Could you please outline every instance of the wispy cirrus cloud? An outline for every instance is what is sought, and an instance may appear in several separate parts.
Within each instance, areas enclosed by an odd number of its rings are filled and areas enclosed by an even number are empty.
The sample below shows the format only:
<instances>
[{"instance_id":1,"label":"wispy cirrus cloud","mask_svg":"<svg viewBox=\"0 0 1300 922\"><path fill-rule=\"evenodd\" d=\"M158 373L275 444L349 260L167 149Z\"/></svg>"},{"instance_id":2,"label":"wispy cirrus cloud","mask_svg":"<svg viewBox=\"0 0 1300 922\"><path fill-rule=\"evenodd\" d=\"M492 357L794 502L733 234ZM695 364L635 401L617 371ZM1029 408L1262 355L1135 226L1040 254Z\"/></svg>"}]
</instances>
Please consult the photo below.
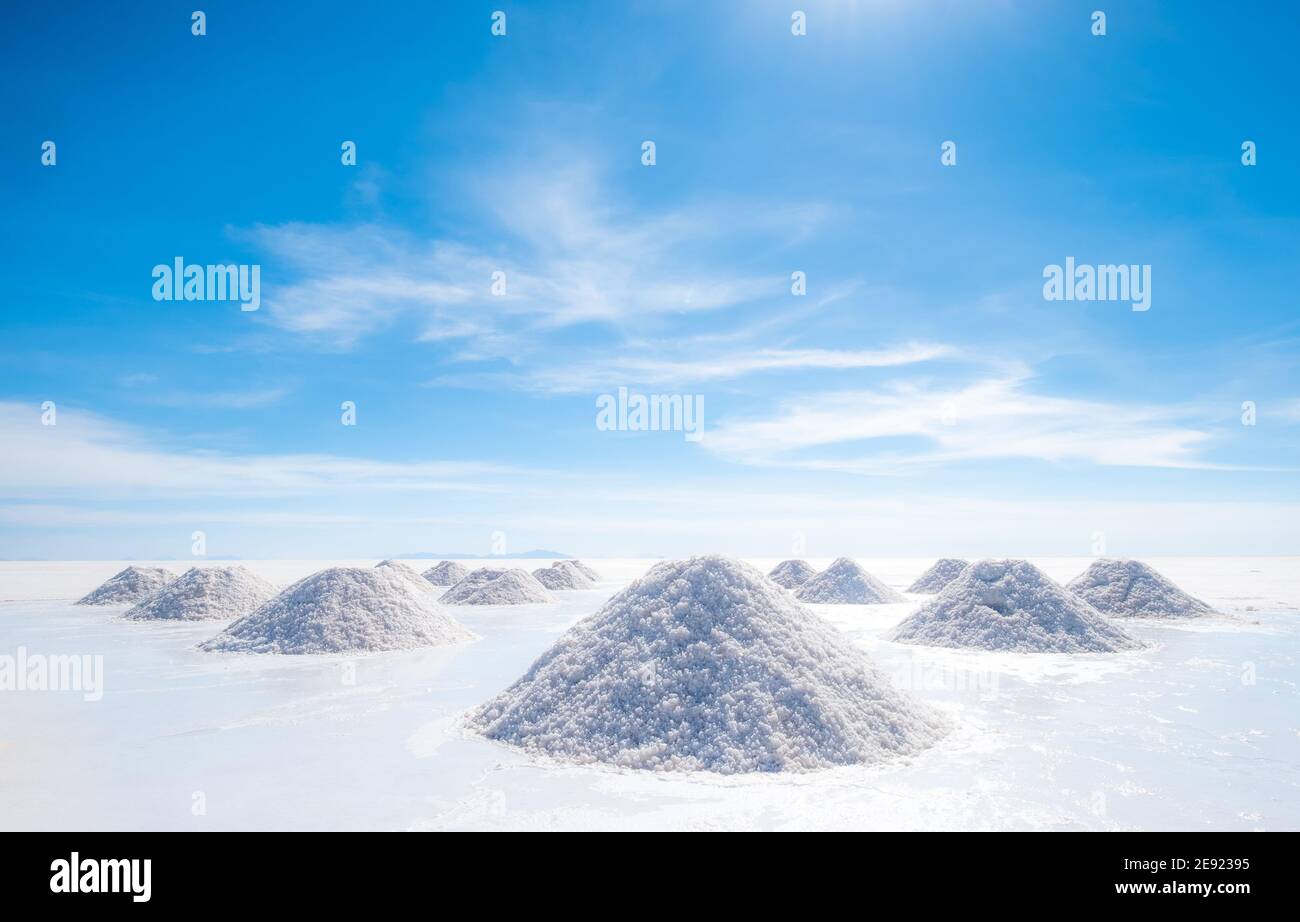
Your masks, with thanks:
<instances>
[{"instance_id":1,"label":"wispy cirrus cloud","mask_svg":"<svg viewBox=\"0 0 1300 922\"><path fill-rule=\"evenodd\" d=\"M450 461L396 462L322 454L240 454L167 445L160 436L75 408L59 408L56 426L42 426L40 407L12 402L0 402L0 440L5 446L5 464L0 465L0 496L44 498L56 495L148 497L152 499L179 496L288 496L330 493L342 490L480 493L508 491L508 477L519 475L519 469L490 463Z\"/></svg>"},{"instance_id":2,"label":"wispy cirrus cloud","mask_svg":"<svg viewBox=\"0 0 1300 922\"><path fill-rule=\"evenodd\" d=\"M322 225L298 223L242 229L234 233L266 255L264 315L282 329L316 335L343 347L400 319L412 321L425 341L465 340L470 358L507 354L529 335L588 322L619 327L653 318L722 309L788 293L788 275L731 268L713 258L720 240L764 239L771 243L805 237L825 219L828 210L816 205L687 206L651 212L613 205L596 170L581 164L546 171L532 166L484 179L494 189L487 208L499 236L492 242L425 237L388 224ZM492 290L493 272L505 272L504 292Z\"/></svg>"},{"instance_id":3,"label":"wispy cirrus cloud","mask_svg":"<svg viewBox=\"0 0 1300 922\"><path fill-rule=\"evenodd\" d=\"M621 385L660 386L694 386L770 372L844 371L857 369L898 367L955 357L959 351L945 344L907 343L887 349L859 350L763 348L750 350L729 350L691 358L669 359L658 357L672 351L667 343L652 355L632 354L538 367L526 371L452 373L429 380L428 385L486 388L504 387L558 394L581 393Z\"/></svg>"},{"instance_id":4,"label":"wispy cirrus cloud","mask_svg":"<svg viewBox=\"0 0 1300 922\"><path fill-rule=\"evenodd\" d=\"M988 378L961 385L896 382L879 389L816 393L785 400L770 415L720 421L706 433L702 444L716 454L743 464L896 476L927 467L973 461L1023 459L1052 463L1078 462L1102 466L1201 469L1223 468L1204 457L1215 436L1184 407L1134 405L1045 395L1032 391L1029 377L1011 375Z\"/></svg>"},{"instance_id":5,"label":"wispy cirrus cloud","mask_svg":"<svg viewBox=\"0 0 1300 922\"><path fill-rule=\"evenodd\" d=\"M119 377L117 383L137 402L158 406L193 409L247 409L270 406L281 402L291 391L289 387L277 385L225 390L200 390L180 389L161 384L158 376L147 373L133 373Z\"/></svg>"},{"instance_id":6,"label":"wispy cirrus cloud","mask_svg":"<svg viewBox=\"0 0 1300 922\"><path fill-rule=\"evenodd\" d=\"M1288 398L1275 403L1272 407L1264 410L1264 414L1268 416L1270 408L1272 414L1288 423L1300 423L1300 398Z\"/></svg>"}]
</instances>

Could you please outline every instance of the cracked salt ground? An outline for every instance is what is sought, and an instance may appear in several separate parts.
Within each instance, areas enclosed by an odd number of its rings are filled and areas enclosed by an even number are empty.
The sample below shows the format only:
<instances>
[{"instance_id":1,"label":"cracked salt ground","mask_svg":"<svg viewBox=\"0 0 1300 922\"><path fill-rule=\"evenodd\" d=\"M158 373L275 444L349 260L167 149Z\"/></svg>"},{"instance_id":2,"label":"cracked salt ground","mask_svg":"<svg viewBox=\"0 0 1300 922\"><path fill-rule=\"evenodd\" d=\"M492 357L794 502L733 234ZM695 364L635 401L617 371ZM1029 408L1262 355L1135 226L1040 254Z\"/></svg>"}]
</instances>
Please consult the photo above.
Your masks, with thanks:
<instances>
[{"instance_id":1,"label":"cracked salt ground","mask_svg":"<svg viewBox=\"0 0 1300 922\"><path fill-rule=\"evenodd\" d=\"M916 604L810 606L865 649L883 673L956 716L962 728L933 748L895 764L781 776L671 775L547 764L462 733L458 716L505 688L570 625L596 610L651 561L595 561L608 582L601 590L569 593L555 606L461 608L456 617L483 639L476 644L360 657L212 657L192 649L221 623L124 624L103 610L71 604L122 566L53 564L54 583L42 584L30 563L16 582L0 563L0 596L48 599L0 604L0 654L28 650L103 653L106 696L92 705L73 695L12 693L0 713L0 826L7 828L416 828L599 828L620 829L841 828L1296 829L1300 821L1300 625L1292 611L1260 610L1248 620L1197 619L1196 624L1135 623L1129 630L1151 646L1141 652L1078 657L936 649L895 644L882 638ZM1300 603L1300 561L1277 559L1159 561L1156 568L1218 609L1241 615L1225 596L1261 596L1290 605ZM908 586L932 561L861 561L891 587ZM280 586L327 564L245 563ZM1089 561L1033 561L1062 582L1086 570ZM206 794L207 816L190 813L195 790ZM1242 665L1253 662L1256 685L1242 685ZM356 684L343 685L340 672L351 661Z\"/></svg>"}]
</instances>

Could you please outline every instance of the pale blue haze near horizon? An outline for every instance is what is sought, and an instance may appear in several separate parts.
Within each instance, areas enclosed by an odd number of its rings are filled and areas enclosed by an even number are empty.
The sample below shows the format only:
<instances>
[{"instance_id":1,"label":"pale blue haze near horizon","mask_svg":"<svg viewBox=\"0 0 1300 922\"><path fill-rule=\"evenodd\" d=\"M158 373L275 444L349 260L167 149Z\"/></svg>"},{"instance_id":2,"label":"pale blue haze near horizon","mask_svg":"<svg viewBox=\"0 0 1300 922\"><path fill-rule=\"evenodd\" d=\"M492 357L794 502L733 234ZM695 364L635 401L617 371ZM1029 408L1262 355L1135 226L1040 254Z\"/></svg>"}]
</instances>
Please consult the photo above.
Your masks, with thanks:
<instances>
[{"instance_id":1,"label":"pale blue haze near horizon","mask_svg":"<svg viewBox=\"0 0 1300 922\"><path fill-rule=\"evenodd\" d=\"M0 11L0 266L7 286L0 343L0 558L187 558L195 530L213 557L366 557L433 550L487 555L497 533L507 554L540 547L586 556L674 556L715 551L752 557L1087 555L1103 536L1107 554L1134 555L1300 554L1300 386L1295 272L1300 263L1296 49L1300 11L1288 4L814 2L319 4L297 11L262 3L7 3ZM152 300L152 267L174 260L261 266L261 306ZM1042 269L1066 261L1151 265L1151 306L1044 300ZM705 433L598 431L595 398L618 389L703 396ZM789 34L793 8L807 11L808 35ZM190 35L193 8L206 9L207 35ZM1107 35L1092 36L1089 16L1107 9ZM494 9L507 12L507 35L489 34ZM57 142L57 166L40 165L43 141ZM940 165L940 144L957 143L957 165ZM340 164L340 144L355 141L358 165ZM357 426L340 425L342 402L356 402ZM793 271L807 273L807 295L790 294ZM1241 165L1245 140L1257 144L1258 165ZM57 405L57 426L42 426L43 402ZM655 141L657 164L641 165L644 140ZM489 292L494 271L506 273L506 295Z\"/></svg>"}]
</instances>

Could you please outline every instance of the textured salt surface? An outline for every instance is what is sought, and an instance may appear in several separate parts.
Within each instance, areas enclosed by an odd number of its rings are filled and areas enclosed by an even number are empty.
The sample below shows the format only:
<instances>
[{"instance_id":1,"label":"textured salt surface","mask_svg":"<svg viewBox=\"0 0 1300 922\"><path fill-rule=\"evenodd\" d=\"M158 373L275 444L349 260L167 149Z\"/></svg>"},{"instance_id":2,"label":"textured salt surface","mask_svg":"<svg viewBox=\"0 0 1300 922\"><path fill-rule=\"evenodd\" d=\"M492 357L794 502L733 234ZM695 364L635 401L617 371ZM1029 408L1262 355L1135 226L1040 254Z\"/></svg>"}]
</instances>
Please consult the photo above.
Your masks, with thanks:
<instances>
[{"instance_id":1,"label":"textured salt surface","mask_svg":"<svg viewBox=\"0 0 1300 922\"><path fill-rule=\"evenodd\" d=\"M599 582L602 578L599 573L589 566L579 560L574 559L561 562L572 564L585 576L590 580L594 582Z\"/></svg>"},{"instance_id":2,"label":"textured salt surface","mask_svg":"<svg viewBox=\"0 0 1300 922\"><path fill-rule=\"evenodd\" d=\"M1025 560L981 560L970 565L932 600L898 625L891 638L903 643L1022 652L1110 652L1140 648L1142 644L1108 621L1085 601L1062 587Z\"/></svg>"},{"instance_id":3,"label":"textured salt surface","mask_svg":"<svg viewBox=\"0 0 1300 922\"><path fill-rule=\"evenodd\" d=\"M422 574L424 579L432 585L440 587L451 587L465 578L470 572L467 567L453 561L445 560L427 570Z\"/></svg>"},{"instance_id":4,"label":"textured salt surface","mask_svg":"<svg viewBox=\"0 0 1300 922\"><path fill-rule=\"evenodd\" d=\"M193 568L152 595L125 612L123 617L134 620L214 620L239 618L274 596L277 591L275 586L241 566Z\"/></svg>"},{"instance_id":5,"label":"textured salt surface","mask_svg":"<svg viewBox=\"0 0 1300 922\"><path fill-rule=\"evenodd\" d=\"M536 578L523 569L503 569L481 568L474 571L440 597L443 604L468 605L504 605L549 603L557 601Z\"/></svg>"},{"instance_id":6,"label":"textured salt surface","mask_svg":"<svg viewBox=\"0 0 1300 922\"><path fill-rule=\"evenodd\" d=\"M1128 617L1184 618L1215 614L1211 606L1185 592L1147 564L1132 559L1098 559L1082 574L1067 584L1066 588L1078 595L1106 615Z\"/></svg>"},{"instance_id":7,"label":"textured salt surface","mask_svg":"<svg viewBox=\"0 0 1300 922\"><path fill-rule=\"evenodd\" d=\"M781 586L788 589L797 589L818 573L816 569L806 562L798 559L792 559L781 562L769 572L768 577Z\"/></svg>"},{"instance_id":8,"label":"textured salt surface","mask_svg":"<svg viewBox=\"0 0 1300 922\"><path fill-rule=\"evenodd\" d=\"M400 561L386 560L375 565L375 569L380 569L405 582L412 588L425 595L436 602L441 594L438 587L433 585L414 568Z\"/></svg>"},{"instance_id":9,"label":"textured salt surface","mask_svg":"<svg viewBox=\"0 0 1300 922\"><path fill-rule=\"evenodd\" d=\"M541 568L533 571L533 576L546 588L552 590L583 590L593 588L595 584L571 561L559 561L546 568Z\"/></svg>"},{"instance_id":10,"label":"textured salt surface","mask_svg":"<svg viewBox=\"0 0 1300 922\"><path fill-rule=\"evenodd\" d=\"M920 576L906 591L914 593L938 593L964 570L969 563L967 560L955 558L942 558L937 561Z\"/></svg>"},{"instance_id":11,"label":"textured salt surface","mask_svg":"<svg viewBox=\"0 0 1300 922\"><path fill-rule=\"evenodd\" d=\"M503 575L507 571L502 568L481 567L470 572L440 597L441 602L455 604L456 600L469 594Z\"/></svg>"},{"instance_id":12,"label":"textured salt surface","mask_svg":"<svg viewBox=\"0 0 1300 922\"><path fill-rule=\"evenodd\" d=\"M426 592L393 567L358 568L335 567L307 576L198 647L207 652L310 654L387 651L454 644L476 639L475 635L457 622Z\"/></svg>"},{"instance_id":13,"label":"textured salt surface","mask_svg":"<svg viewBox=\"0 0 1300 922\"><path fill-rule=\"evenodd\" d=\"M599 762L650 770L705 770L719 773L805 771L846 764L871 763L924 749L945 733L948 721L928 706L895 689L861 650L747 564L719 556L661 563L563 635L512 687L471 713L468 723L487 737L572 762Z\"/></svg>"},{"instance_id":14,"label":"textured salt surface","mask_svg":"<svg viewBox=\"0 0 1300 922\"><path fill-rule=\"evenodd\" d=\"M825 570L805 582L796 593L796 598L802 601L817 603L852 604L870 604L906 602L904 597L878 580L849 558L840 557Z\"/></svg>"},{"instance_id":15,"label":"textured salt surface","mask_svg":"<svg viewBox=\"0 0 1300 922\"><path fill-rule=\"evenodd\" d=\"M79 605L102 605L133 604L141 601L164 587L167 583L176 578L174 573L164 568L143 567L129 566L115 575L75 603Z\"/></svg>"}]
</instances>

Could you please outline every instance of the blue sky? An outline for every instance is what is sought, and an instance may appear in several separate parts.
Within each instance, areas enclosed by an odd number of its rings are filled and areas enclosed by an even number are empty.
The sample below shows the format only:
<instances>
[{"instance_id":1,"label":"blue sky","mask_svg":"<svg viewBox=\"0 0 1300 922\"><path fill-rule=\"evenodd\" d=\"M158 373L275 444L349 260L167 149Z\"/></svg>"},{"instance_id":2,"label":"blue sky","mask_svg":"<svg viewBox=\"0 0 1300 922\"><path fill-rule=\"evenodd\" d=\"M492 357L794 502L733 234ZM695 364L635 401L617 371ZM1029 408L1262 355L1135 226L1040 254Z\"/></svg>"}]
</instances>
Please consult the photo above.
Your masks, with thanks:
<instances>
[{"instance_id":1,"label":"blue sky","mask_svg":"<svg viewBox=\"0 0 1300 922\"><path fill-rule=\"evenodd\" d=\"M517 552L539 545L585 555L674 555L707 551L785 557L800 534L808 555L1087 554L1100 531L1111 554L1300 553L1296 270L1300 248L1294 53L1300 15L1282 5L1124 3L1109 10L1105 37L1090 34L1091 3L742 2L738 3L319 3L293 16L264 3L206 3L207 35L190 35L191 4L6 4L0 41L5 307L0 339L0 557L186 557L199 529L211 555L315 557L488 550L495 531ZM263 305L153 301L151 268L179 256L190 262L260 265ZM1046 302L1041 272L1065 261L1151 265L1152 309L1135 313L1125 302ZM597 430L594 400L619 389L704 396L704 436ZM807 36L789 34L794 8L807 11ZM340 164L342 141L356 141L358 165ZM1258 166L1241 165L1242 141L1257 143ZM341 402L356 402L357 426L340 425ZM41 166L42 141L57 142L57 165ZM957 165L940 165L943 141L957 142ZM495 9L507 12L507 35L489 33ZM807 273L807 295L791 295L791 272ZM42 402L57 404L57 426L41 426ZM1242 401L1256 402L1257 425L1242 426ZM641 165L642 141L656 142L656 165ZM490 294L492 272L506 273L506 296Z\"/></svg>"}]
</instances>

